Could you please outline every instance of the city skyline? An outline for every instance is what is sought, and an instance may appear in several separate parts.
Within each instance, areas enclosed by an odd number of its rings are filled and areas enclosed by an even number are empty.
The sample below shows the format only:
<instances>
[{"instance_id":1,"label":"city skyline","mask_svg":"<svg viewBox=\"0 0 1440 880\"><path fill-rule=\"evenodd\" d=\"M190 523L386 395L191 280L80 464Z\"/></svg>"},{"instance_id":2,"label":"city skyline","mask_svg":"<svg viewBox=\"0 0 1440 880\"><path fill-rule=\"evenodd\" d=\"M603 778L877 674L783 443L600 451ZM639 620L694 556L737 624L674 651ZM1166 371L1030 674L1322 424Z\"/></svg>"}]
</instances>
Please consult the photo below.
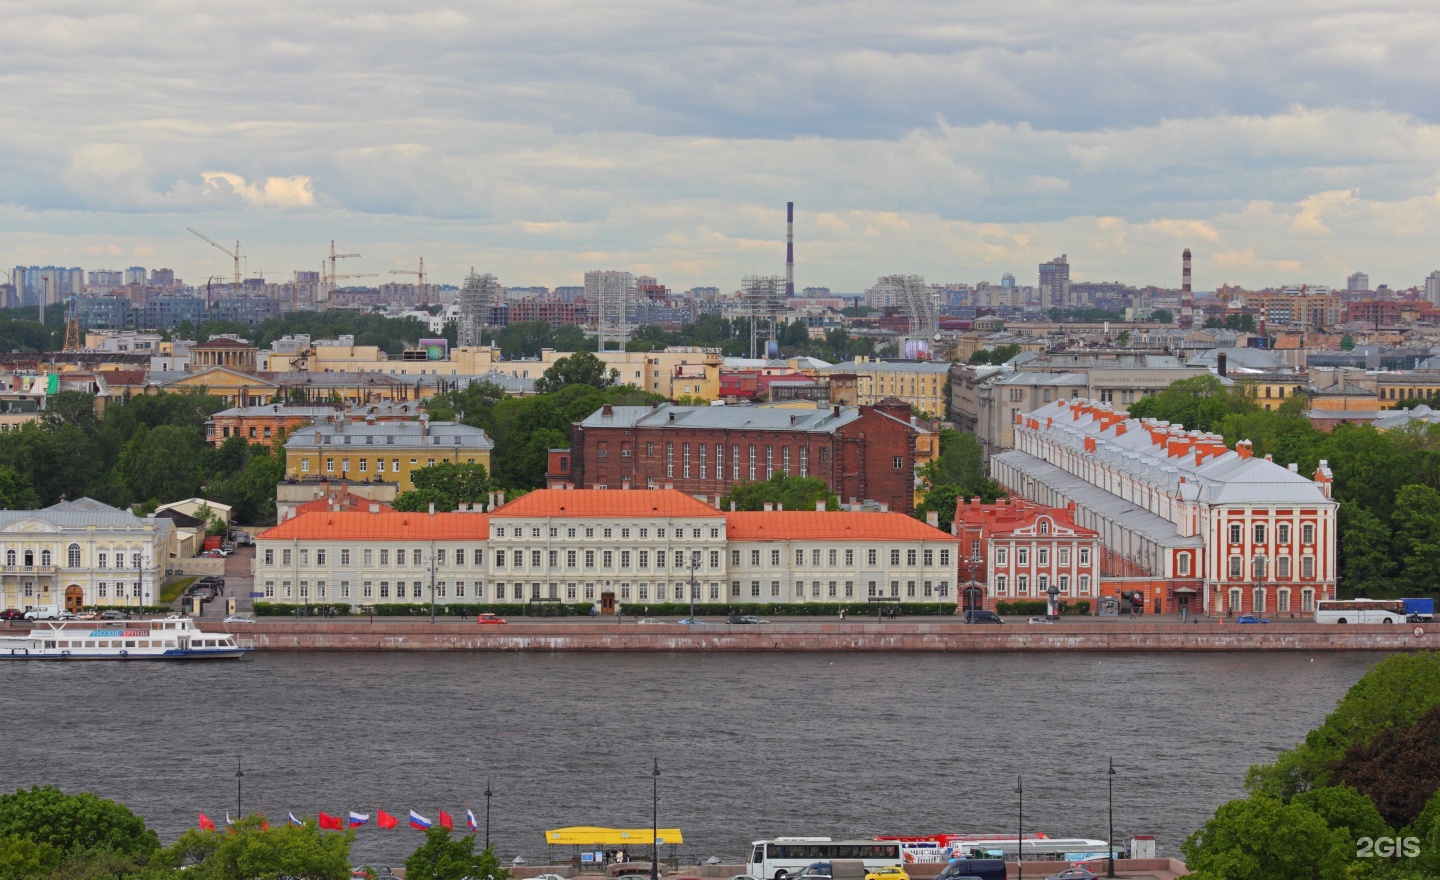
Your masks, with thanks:
<instances>
[{"instance_id":1,"label":"city skyline","mask_svg":"<svg viewBox=\"0 0 1440 880\"><path fill-rule=\"evenodd\" d=\"M9 86L0 142L0 257L8 265L167 266L191 283L231 275L230 259L184 231L192 226L223 243L243 242L251 274L315 270L331 239L362 255L343 270L385 275L422 257L437 283L458 283L472 265L509 285L576 283L588 269L615 269L656 276L678 290L783 270L786 201L796 202L796 284L860 292L884 274L916 273L933 282L998 280L1005 271L1032 285L1038 264L1068 253L1074 279L1178 286L1180 250L1193 249L1196 287L1340 284L1356 270L1396 289L1422 284L1440 261L1426 252L1440 216L1440 130L1425 62L1435 56L1432 16L1416 1L1375 10L1343 2L1235 12L1177 5L1111 5L1061 12L1034 4L667 4L644 2L602 10L560 1L540 7L353 4L342 14L265 2L184 17L158 2L127 7L17 5L0 14L0 68Z\"/></svg>"}]
</instances>

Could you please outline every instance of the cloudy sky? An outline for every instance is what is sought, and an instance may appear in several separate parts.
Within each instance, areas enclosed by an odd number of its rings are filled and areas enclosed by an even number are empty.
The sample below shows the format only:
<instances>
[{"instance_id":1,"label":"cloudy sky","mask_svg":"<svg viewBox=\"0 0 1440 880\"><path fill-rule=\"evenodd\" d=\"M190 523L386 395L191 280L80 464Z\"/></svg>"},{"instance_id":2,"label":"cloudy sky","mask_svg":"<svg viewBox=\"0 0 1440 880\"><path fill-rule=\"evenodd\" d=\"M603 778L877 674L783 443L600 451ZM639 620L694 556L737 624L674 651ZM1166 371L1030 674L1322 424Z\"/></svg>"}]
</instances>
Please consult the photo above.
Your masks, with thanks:
<instances>
[{"instance_id":1,"label":"cloudy sky","mask_svg":"<svg viewBox=\"0 0 1440 880\"><path fill-rule=\"evenodd\" d=\"M363 256L342 265L384 276L423 255L435 281L456 282L471 265L511 285L577 284L586 268L618 268L653 274L677 289L705 283L733 290L742 275L783 271L784 202L796 202L797 284L860 291L881 274L916 272L933 281L997 280L1006 271L1033 285L1038 262L1066 252L1076 279L1178 285L1180 250L1195 251L1197 288L1303 282L1339 285L1355 269L1398 288L1417 284L1440 263L1440 14L1422 0L1211 2L1164 0L726 0L539 0L498 2L246 0L224 4L152 0L0 0L0 262L109 268L171 266L191 283L230 272L230 259L184 231L191 226L221 241L241 240L250 270L283 281L292 269L317 269L331 239Z\"/></svg>"}]
</instances>

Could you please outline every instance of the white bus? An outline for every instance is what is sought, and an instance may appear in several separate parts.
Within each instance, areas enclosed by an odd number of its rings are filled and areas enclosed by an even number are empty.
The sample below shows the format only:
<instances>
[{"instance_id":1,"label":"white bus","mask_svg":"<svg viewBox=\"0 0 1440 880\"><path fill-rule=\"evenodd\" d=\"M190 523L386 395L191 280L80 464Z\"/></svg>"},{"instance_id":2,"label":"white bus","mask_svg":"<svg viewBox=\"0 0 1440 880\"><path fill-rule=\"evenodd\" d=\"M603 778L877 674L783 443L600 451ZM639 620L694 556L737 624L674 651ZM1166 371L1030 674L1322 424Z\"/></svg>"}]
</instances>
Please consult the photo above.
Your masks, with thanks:
<instances>
[{"instance_id":1,"label":"white bus","mask_svg":"<svg viewBox=\"0 0 1440 880\"><path fill-rule=\"evenodd\" d=\"M1316 603L1315 622L1320 623L1360 624L1367 623L1404 623L1408 620L1403 600L1350 599L1352 600L1321 600Z\"/></svg>"},{"instance_id":2,"label":"white bus","mask_svg":"<svg viewBox=\"0 0 1440 880\"><path fill-rule=\"evenodd\" d=\"M823 837L783 837L770 840L753 841L748 874L763 880L781 880L787 873L799 871L813 863L837 860L861 860L868 872L882 867L902 865L901 843L894 841L862 840L835 840Z\"/></svg>"}]
</instances>

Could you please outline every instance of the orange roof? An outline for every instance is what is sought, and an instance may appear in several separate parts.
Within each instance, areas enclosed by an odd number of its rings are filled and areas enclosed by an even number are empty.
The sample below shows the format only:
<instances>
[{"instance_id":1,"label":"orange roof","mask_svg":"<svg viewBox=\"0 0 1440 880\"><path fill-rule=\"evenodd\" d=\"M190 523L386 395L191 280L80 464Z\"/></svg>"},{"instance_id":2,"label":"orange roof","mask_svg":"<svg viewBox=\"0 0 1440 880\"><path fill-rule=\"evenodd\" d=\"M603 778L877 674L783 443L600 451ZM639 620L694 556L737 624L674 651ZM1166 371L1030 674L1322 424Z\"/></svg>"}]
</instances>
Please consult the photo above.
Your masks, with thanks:
<instances>
[{"instance_id":1,"label":"orange roof","mask_svg":"<svg viewBox=\"0 0 1440 880\"><path fill-rule=\"evenodd\" d=\"M533 491L493 512L492 517L515 517L641 518L646 517L720 517L721 511L678 490L618 489L543 489Z\"/></svg>"},{"instance_id":2,"label":"orange roof","mask_svg":"<svg viewBox=\"0 0 1440 880\"><path fill-rule=\"evenodd\" d=\"M393 511L377 513L345 511L337 512L318 511L300 514L260 534L257 540L361 540L384 541L471 540L487 540L489 532L489 516L481 513L406 513Z\"/></svg>"},{"instance_id":3,"label":"orange roof","mask_svg":"<svg viewBox=\"0 0 1440 880\"><path fill-rule=\"evenodd\" d=\"M855 540L921 540L959 542L957 538L906 515L894 512L798 511L726 512L728 540Z\"/></svg>"},{"instance_id":4,"label":"orange roof","mask_svg":"<svg viewBox=\"0 0 1440 880\"><path fill-rule=\"evenodd\" d=\"M377 503L381 512L392 512L391 505L381 502L373 502L369 499L352 493L343 488L337 492L298 505L295 510L296 515L312 512L329 510L332 503L339 503L343 509L353 511L368 511L370 503Z\"/></svg>"}]
</instances>

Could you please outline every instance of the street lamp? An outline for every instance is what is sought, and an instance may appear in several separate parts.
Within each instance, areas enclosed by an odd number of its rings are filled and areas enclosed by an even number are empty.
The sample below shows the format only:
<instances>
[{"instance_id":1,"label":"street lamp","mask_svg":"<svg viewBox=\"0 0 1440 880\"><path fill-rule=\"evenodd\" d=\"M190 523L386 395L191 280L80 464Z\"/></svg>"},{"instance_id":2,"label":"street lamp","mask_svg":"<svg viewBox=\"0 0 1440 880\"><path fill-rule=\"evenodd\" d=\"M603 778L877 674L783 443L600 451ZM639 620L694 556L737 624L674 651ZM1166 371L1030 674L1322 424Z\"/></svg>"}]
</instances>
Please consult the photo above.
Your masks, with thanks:
<instances>
[{"instance_id":1,"label":"street lamp","mask_svg":"<svg viewBox=\"0 0 1440 880\"><path fill-rule=\"evenodd\" d=\"M486 850L489 850L491 846L490 831L490 810L492 794L493 794L489 778L487 778L487 785L484 794L486 800L485 823L485 832Z\"/></svg>"},{"instance_id":2,"label":"street lamp","mask_svg":"<svg viewBox=\"0 0 1440 880\"><path fill-rule=\"evenodd\" d=\"M698 552L691 556L689 568L690 610L690 617L693 622L695 618L696 613L695 608L698 590L698 586L696 578L696 572L700 565L700 557Z\"/></svg>"},{"instance_id":3,"label":"street lamp","mask_svg":"<svg viewBox=\"0 0 1440 880\"><path fill-rule=\"evenodd\" d=\"M243 815L242 804L242 782L244 774L241 768L241 758L237 755L237 769L235 774L237 785L237 820Z\"/></svg>"},{"instance_id":4,"label":"street lamp","mask_svg":"<svg viewBox=\"0 0 1440 880\"><path fill-rule=\"evenodd\" d=\"M1016 791L1018 798L1017 851L1017 880L1023 880L1023 777L1017 774L1017 786Z\"/></svg>"},{"instance_id":5,"label":"street lamp","mask_svg":"<svg viewBox=\"0 0 1440 880\"><path fill-rule=\"evenodd\" d=\"M1114 863L1113 834L1113 783L1116 772L1113 765L1113 757L1110 757L1107 777L1109 796L1109 820L1107 836L1107 848L1108 864L1106 878L1116 878Z\"/></svg>"},{"instance_id":6,"label":"street lamp","mask_svg":"<svg viewBox=\"0 0 1440 880\"><path fill-rule=\"evenodd\" d=\"M430 600L429 623L433 625L435 623L436 605L436 552L432 541L430 549Z\"/></svg>"},{"instance_id":7,"label":"street lamp","mask_svg":"<svg viewBox=\"0 0 1440 880\"><path fill-rule=\"evenodd\" d=\"M658 880L658 779L660 775L658 768L658 757L655 757L652 775L652 857L651 880Z\"/></svg>"}]
</instances>

